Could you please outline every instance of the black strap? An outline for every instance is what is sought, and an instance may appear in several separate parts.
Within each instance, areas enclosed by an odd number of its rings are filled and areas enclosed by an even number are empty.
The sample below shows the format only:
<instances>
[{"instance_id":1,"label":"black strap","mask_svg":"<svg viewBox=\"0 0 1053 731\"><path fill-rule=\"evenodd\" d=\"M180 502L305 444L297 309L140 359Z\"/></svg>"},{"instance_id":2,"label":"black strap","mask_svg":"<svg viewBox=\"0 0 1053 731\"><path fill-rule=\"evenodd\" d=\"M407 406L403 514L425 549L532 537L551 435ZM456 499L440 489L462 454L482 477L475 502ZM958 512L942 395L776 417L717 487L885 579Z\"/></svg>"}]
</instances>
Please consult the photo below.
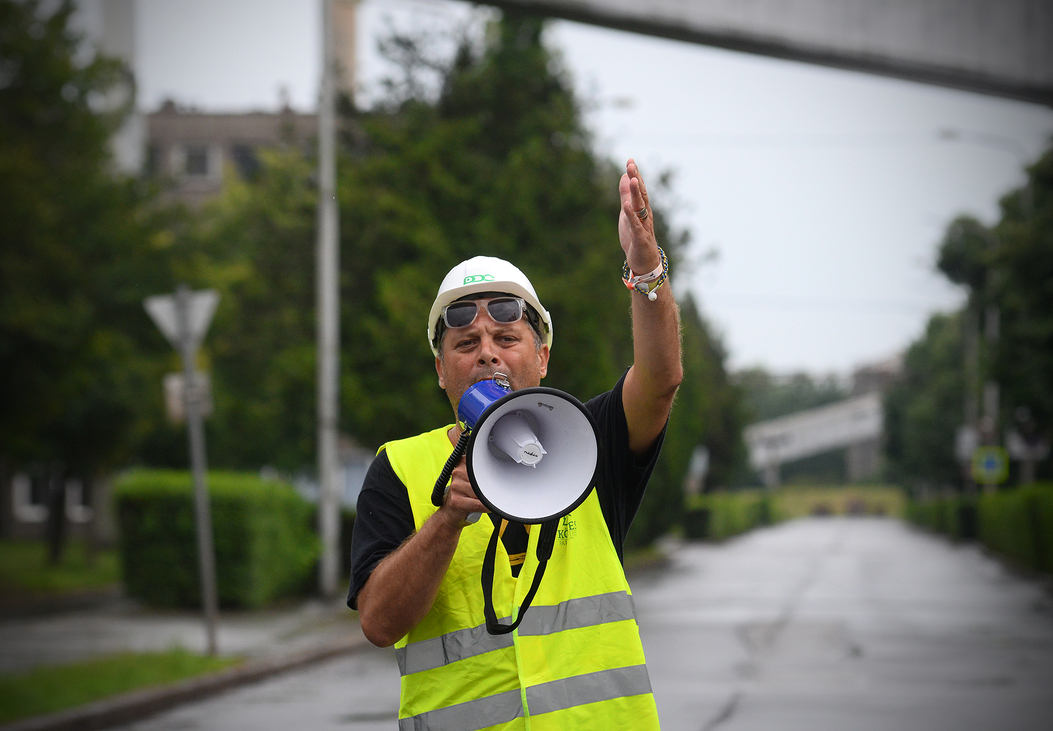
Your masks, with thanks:
<instances>
[{"instance_id":1,"label":"black strap","mask_svg":"<svg viewBox=\"0 0 1053 731\"><path fill-rule=\"evenodd\" d=\"M435 507L441 507L443 503L443 499L445 495L447 483L449 482L452 472L464 454L472 431L466 428L462 433L453 451L447 460L439 477L433 489L432 502Z\"/></svg>"},{"instance_id":2,"label":"black strap","mask_svg":"<svg viewBox=\"0 0 1053 731\"><path fill-rule=\"evenodd\" d=\"M493 605L493 585L497 544L500 532L499 527L495 526L486 550L482 567L481 578L484 597L484 610L487 632L492 635L506 634L512 632L519 626L537 591L552 553L559 524L559 518L541 523L536 552L539 562L531 586L513 623L508 625L502 624L498 621Z\"/></svg>"}]
</instances>

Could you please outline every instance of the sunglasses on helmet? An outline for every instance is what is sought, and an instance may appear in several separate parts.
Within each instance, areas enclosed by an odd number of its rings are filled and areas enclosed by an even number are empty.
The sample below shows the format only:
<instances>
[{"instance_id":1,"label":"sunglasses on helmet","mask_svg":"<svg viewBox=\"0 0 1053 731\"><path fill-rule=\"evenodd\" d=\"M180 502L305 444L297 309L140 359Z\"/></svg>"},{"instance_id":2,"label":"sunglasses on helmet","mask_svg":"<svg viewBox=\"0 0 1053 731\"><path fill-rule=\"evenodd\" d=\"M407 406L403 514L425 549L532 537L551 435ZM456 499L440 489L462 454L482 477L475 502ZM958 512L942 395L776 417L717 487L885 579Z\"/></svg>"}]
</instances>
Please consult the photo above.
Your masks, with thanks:
<instances>
[{"instance_id":1,"label":"sunglasses on helmet","mask_svg":"<svg viewBox=\"0 0 1053 731\"><path fill-rule=\"evenodd\" d=\"M517 297L496 297L485 302L486 309L492 319L496 322L506 324L517 322L527 314L529 320L528 309L524 300ZM474 322L479 312L480 301L469 300L453 302L442 309L442 320L447 327L452 329L466 327Z\"/></svg>"}]
</instances>

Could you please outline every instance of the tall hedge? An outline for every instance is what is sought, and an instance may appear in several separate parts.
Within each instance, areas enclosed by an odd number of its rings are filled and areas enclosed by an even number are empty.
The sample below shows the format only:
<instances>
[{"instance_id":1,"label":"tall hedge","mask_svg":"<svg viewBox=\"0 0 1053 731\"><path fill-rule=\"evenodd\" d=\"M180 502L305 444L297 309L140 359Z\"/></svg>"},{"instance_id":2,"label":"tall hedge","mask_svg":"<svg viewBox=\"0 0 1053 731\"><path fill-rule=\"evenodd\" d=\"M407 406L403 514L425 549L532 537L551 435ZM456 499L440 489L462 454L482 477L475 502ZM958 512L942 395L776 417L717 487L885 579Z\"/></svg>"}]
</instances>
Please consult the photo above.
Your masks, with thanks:
<instances>
[{"instance_id":1,"label":"tall hedge","mask_svg":"<svg viewBox=\"0 0 1053 731\"><path fill-rule=\"evenodd\" d=\"M777 521L776 509L771 494L754 489L734 492L717 492L696 496L689 501L683 516L683 526L686 539L722 540Z\"/></svg>"},{"instance_id":2,"label":"tall hedge","mask_svg":"<svg viewBox=\"0 0 1053 731\"><path fill-rule=\"evenodd\" d=\"M982 542L991 549L1006 556L1019 565L1040 571L1053 572L1053 484L1046 483L981 496L979 503L979 535Z\"/></svg>"},{"instance_id":3,"label":"tall hedge","mask_svg":"<svg viewBox=\"0 0 1053 731\"><path fill-rule=\"evenodd\" d=\"M907 519L925 528L957 538L978 538L988 549L1005 557L1017 565L1034 570L1053 573L1053 483L1042 483L982 495L976 500L963 497L939 497L912 501L908 504Z\"/></svg>"},{"instance_id":4,"label":"tall hedge","mask_svg":"<svg viewBox=\"0 0 1053 731\"><path fill-rule=\"evenodd\" d=\"M304 590L311 576L321 547L312 526L313 507L287 483L265 481L252 474L217 472L208 475L219 604L229 608L259 608L283 596ZM119 545L126 591L131 596L157 607L196 607L201 601L192 481L188 472L144 470L126 474L115 484L114 493L120 533Z\"/></svg>"}]
</instances>

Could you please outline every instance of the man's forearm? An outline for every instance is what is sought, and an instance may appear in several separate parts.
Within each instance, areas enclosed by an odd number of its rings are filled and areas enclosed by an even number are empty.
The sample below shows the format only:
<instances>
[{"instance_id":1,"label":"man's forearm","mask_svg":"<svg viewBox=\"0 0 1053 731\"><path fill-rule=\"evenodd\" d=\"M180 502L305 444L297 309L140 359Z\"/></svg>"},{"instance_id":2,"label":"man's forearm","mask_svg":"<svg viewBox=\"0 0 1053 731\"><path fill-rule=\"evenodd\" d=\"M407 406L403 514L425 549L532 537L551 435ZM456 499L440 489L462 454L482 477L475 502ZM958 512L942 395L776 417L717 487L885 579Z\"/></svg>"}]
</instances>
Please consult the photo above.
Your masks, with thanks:
<instances>
[{"instance_id":1,"label":"man's forearm","mask_svg":"<svg viewBox=\"0 0 1053 731\"><path fill-rule=\"evenodd\" d=\"M683 378L680 341L679 312L670 288L666 284L656 292L658 296L654 303L638 293L632 293L632 309L634 364L626 378L623 402L629 427L630 449L639 455L649 449L664 427L677 390Z\"/></svg>"},{"instance_id":2,"label":"man's forearm","mask_svg":"<svg viewBox=\"0 0 1053 731\"><path fill-rule=\"evenodd\" d=\"M656 292L657 298L653 303L638 293L632 293L632 314L634 365L646 389L653 398L674 393L682 378L682 367L679 312L670 287L667 283Z\"/></svg>"},{"instance_id":3,"label":"man's forearm","mask_svg":"<svg viewBox=\"0 0 1053 731\"><path fill-rule=\"evenodd\" d=\"M375 645L385 647L392 645L420 622L431 608L455 551L461 530L460 526L454 527L438 511L423 524L420 529L377 565L358 595L359 616L364 635Z\"/></svg>"}]
</instances>

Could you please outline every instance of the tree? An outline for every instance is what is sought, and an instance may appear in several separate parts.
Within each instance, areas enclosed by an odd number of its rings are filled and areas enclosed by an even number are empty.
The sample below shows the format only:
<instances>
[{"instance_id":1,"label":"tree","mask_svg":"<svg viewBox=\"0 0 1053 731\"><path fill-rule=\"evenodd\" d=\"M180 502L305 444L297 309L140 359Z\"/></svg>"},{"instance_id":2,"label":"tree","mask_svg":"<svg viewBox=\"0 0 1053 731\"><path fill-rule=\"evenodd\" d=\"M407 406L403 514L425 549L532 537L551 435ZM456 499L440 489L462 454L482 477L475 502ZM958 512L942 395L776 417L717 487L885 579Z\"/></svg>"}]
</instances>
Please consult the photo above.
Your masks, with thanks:
<instances>
[{"instance_id":1,"label":"tree","mask_svg":"<svg viewBox=\"0 0 1053 731\"><path fill-rule=\"evenodd\" d=\"M440 278L457 262L480 253L510 259L528 273L553 318L556 337L547 384L585 400L612 386L633 360L628 297L618 280L623 260L617 237L619 168L593 156L570 85L541 41L542 20L509 14L489 30L486 43L464 42L452 61L429 61L419 39L397 39L388 44L402 53L412 77L416 63L442 69L439 92L432 101L423 97L417 83L393 83L394 95L372 111L345 110L338 181L341 222L341 428L369 448L452 420L451 406L438 385L424 326ZM284 467L313 461L313 309L313 189L309 184L309 164L291 150L266 158L257 178L227 190L223 201L205 211L192 244L205 261L220 264L200 269L203 280L225 293L210 345L217 395L213 425L212 459L218 464L256 466L270 454ZM714 455L714 474L724 475L741 456L734 393L727 386L723 351L689 301L684 303L685 345L690 385L684 385L667 438L667 451L640 516L649 538L668 527L680 508L683 473L693 447L704 441ZM655 210L657 231L674 269L687 237L671 231L661 210ZM653 196L661 202L660 181L651 173ZM254 444L238 446L249 435Z\"/></svg>"},{"instance_id":2,"label":"tree","mask_svg":"<svg viewBox=\"0 0 1053 731\"><path fill-rule=\"evenodd\" d=\"M964 354L962 344L961 319L959 315L936 315L930 319L924 337L912 344L905 355L902 375L885 397L885 451L890 477L901 484L913 487L943 488L961 484L961 468L954 453L956 431L962 420L965 386L962 368Z\"/></svg>"},{"instance_id":3,"label":"tree","mask_svg":"<svg viewBox=\"0 0 1053 731\"><path fill-rule=\"evenodd\" d=\"M684 505L684 484L691 458L696 448L705 447L709 453L709 468L705 482L707 491L734 483L744 467L746 452L742 437L743 415L740 390L731 384L725 367L726 355L719 340L715 338L691 298L681 300L681 316L684 378L671 415L661 457L649 484L647 493L627 540L630 547L641 547L649 544L680 522Z\"/></svg>"},{"instance_id":4,"label":"tree","mask_svg":"<svg viewBox=\"0 0 1053 731\"><path fill-rule=\"evenodd\" d=\"M991 228L970 216L960 216L949 225L939 248L938 267L951 281L965 288L969 299L960 313L933 317L924 337L911 346L905 362L905 376L886 399L887 454L893 476L906 484L961 485L963 472L954 455L955 432L964 423L964 405L967 397L974 403L980 402L979 380L994 380L1000 388L997 441L1021 418L1031 437L1053 438L1053 273L1053 150L1047 151L1028 171L1028 184L1001 198L1001 219ZM973 383L965 382L965 339L977 338L976 377ZM978 339L981 327L997 326L997 337Z\"/></svg>"},{"instance_id":5,"label":"tree","mask_svg":"<svg viewBox=\"0 0 1053 731\"><path fill-rule=\"evenodd\" d=\"M990 229L971 216L961 216L950 224L939 249L938 268L953 282L966 288L968 300L958 322L971 330L967 337L977 339L976 380L994 380L1000 389L999 433L991 436L1001 442L1007 430L1023 427L1033 439L1053 437L1053 294L1048 283L1053 280L1053 150L1049 150L1028 171L1028 184L1001 198L1001 219ZM979 382L962 385L974 402L981 400Z\"/></svg>"},{"instance_id":6,"label":"tree","mask_svg":"<svg viewBox=\"0 0 1053 731\"><path fill-rule=\"evenodd\" d=\"M1005 417L1022 408L1028 411L1038 430L1048 441L1053 438L1053 281L1053 147L1028 169L1027 185L1008 194L1001 201L1002 217L994 229L998 245L991 257L991 294L999 308L1001 324L992 373L1001 385L1005 410L1002 423L1013 424Z\"/></svg>"},{"instance_id":7,"label":"tree","mask_svg":"<svg viewBox=\"0 0 1053 731\"><path fill-rule=\"evenodd\" d=\"M218 466L255 469L267 464L290 472L309 464L314 454L316 401L315 284L315 216L318 194L311 181L313 166L295 147L261 152L261 169L250 183L232 176L223 194L201 213L197 227L185 245L196 260L187 277L219 291L221 298L206 349L212 375L214 412L208 425L211 461Z\"/></svg>"},{"instance_id":8,"label":"tree","mask_svg":"<svg viewBox=\"0 0 1053 731\"><path fill-rule=\"evenodd\" d=\"M128 459L151 411L144 402L160 411L158 344L142 311L141 297L170 285L162 215L148 207L149 198L135 182L115 176L109 163L108 140L124 111L102 112L95 110L106 94L127 81L125 71L118 62L98 56L83 64L77 63L80 41L69 28L72 3L50 4L0 0L0 243L0 459L9 471L37 463L60 475L78 476L87 483Z\"/></svg>"},{"instance_id":9,"label":"tree","mask_svg":"<svg viewBox=\"0 0 1053 731\"><path fill-rule=\"evenodd\" d=\"M844 385L836 376L816 377L804 372L794 373L784 377L773 374L760 367L754 367L734 373L733 381L742 390L744 411L750 421L763 421L814 408L848 398L850 394Z\"/></svg>"}]
</instances>

